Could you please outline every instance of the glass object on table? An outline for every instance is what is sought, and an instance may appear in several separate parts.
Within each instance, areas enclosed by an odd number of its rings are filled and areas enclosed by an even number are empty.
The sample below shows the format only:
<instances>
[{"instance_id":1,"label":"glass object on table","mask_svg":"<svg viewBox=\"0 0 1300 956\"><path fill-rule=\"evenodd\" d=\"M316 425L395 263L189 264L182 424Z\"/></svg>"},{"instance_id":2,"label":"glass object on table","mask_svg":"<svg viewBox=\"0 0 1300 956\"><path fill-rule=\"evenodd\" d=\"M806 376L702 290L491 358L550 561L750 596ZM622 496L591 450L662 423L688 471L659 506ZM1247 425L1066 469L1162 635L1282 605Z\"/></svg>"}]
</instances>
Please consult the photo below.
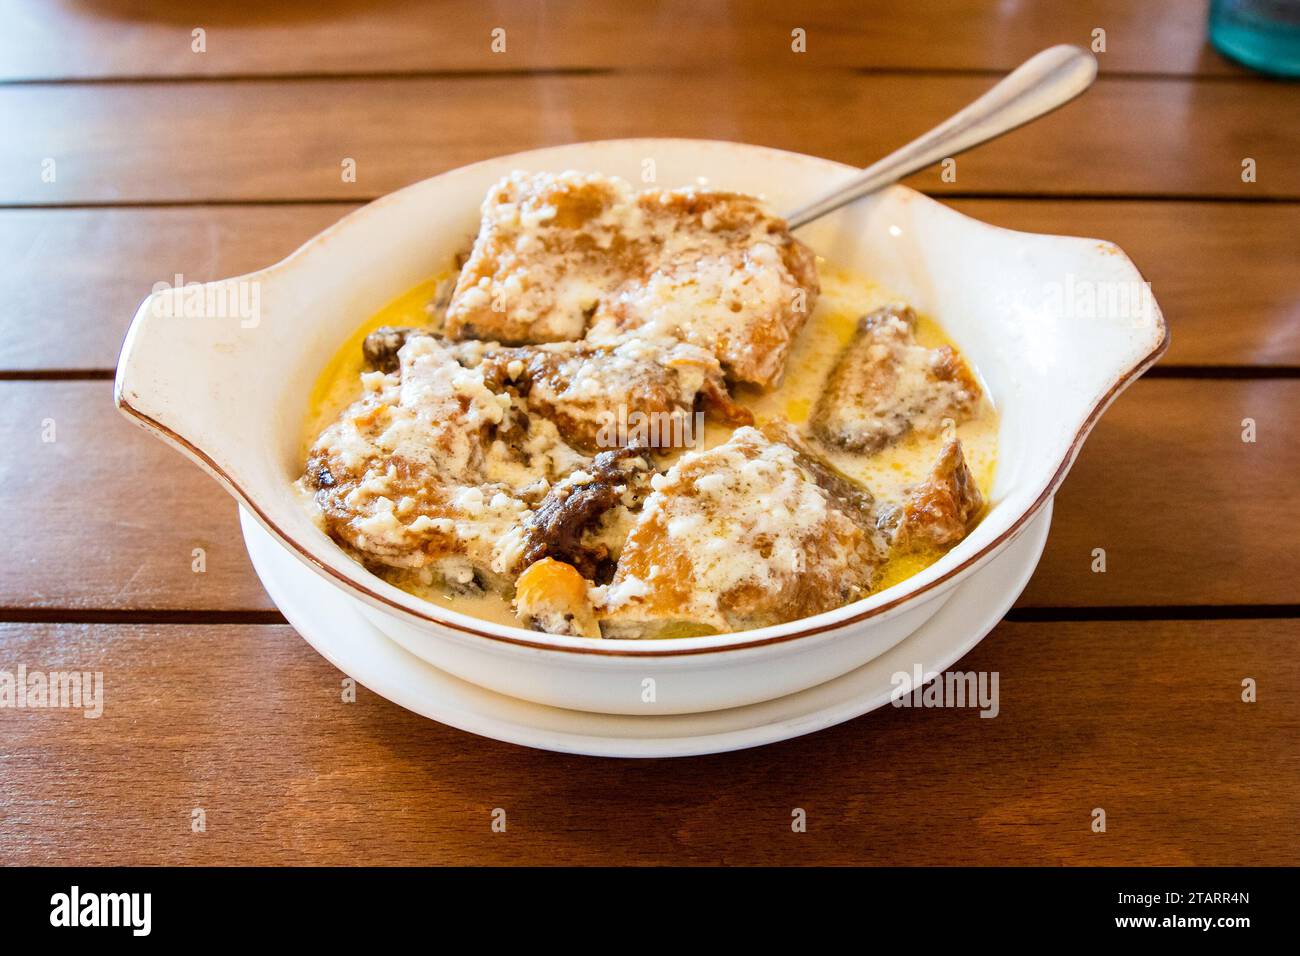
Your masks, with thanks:
<instances>
[{"instance_id":1,"label":"glass object on table","mask_svg":"<svg viewBox=\"0 0 1300 956\"><path fill-rule=\"evenodd\" d=\"M1226 56L1255 70L1283 77L1300 77L1300 0L1212 0L1209 18L1209 36L1214 47Z\"/></svg>"}]
</instances>

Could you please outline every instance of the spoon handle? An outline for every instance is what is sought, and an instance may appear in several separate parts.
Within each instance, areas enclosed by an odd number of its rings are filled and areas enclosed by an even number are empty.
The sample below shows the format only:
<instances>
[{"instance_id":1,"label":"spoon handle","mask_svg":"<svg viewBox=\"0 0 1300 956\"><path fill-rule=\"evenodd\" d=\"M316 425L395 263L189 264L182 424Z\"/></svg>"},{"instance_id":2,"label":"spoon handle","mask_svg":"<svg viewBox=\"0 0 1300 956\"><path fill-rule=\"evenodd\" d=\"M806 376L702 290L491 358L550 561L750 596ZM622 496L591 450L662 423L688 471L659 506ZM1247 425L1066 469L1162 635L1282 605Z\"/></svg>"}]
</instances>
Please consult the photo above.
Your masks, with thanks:
<instances>
[{"instance_id":1,"label":"spoon handle","mask_svg":"<svg viewBox=\"0 0 1300 956\"><path fill-rule=\"evenodd\" d=\"M1042 51L1018 67L992 89L941 124L872 165L830 193L786 216L792 230L926 167L1014 129L1069 102L1088 88L1097 74L1097 63L1092 54L1074 45L1057 45Z\"/></svg>"}]
</instances>

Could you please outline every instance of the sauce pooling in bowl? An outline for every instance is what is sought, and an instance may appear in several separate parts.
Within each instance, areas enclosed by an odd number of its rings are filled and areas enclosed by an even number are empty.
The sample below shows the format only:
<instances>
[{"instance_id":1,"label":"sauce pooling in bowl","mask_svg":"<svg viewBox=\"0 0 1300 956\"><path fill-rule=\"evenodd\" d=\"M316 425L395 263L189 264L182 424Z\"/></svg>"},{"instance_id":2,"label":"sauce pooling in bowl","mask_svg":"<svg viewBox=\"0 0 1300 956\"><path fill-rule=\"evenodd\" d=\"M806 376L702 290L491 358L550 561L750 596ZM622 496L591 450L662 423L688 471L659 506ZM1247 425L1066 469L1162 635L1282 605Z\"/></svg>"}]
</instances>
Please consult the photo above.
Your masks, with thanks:
<instances>
[{"instance_id":1,"label":"sauce pooling in bowl","mask_svg":"<svg viewBox=\"0 0 1300 956\"><path fill-rule=\"evenodd\" d=\"M861 278L827 267L753 196L706 189L635 190L624 181L592 173L516 173L489 189L477 238L456 269L409 292L361 327L325 371L311 398L312 418L299 486L322 529L364 566L413 593L500 621L505 605L521 625L551 633L588 637L649 638L742 630L803 618L848 604L916 572L963 539L982 514L996 457L996 417L974 372L936 326Z\"/></svg>"},{"instance_id":2,"label":"sauce pooling in bowl","mask_svg":"<svg viewBox=\"0 0 1300 956\"><path fill-rule=\"evenodd\" d=\"M771 391L743 385L735 390L735 399L760 419L783 418L805 427L839 355L852 338L860 318L899 299L864 277L820 262L820 270L822 289L816 308L794 343L782 382ZM360 325L321 373L311 394L303 436L303 455L325 427L362 394L360 375L366 370L361 347L367 335L382 327L424 327L435 320L430 305L455 277L450 270L433 277L401 295ZM908 488L922 480L943 445L944 435L912 435L871 457L823 448L827 460L883 500L902 499ZM452 610L495 623L514 625L519 623L508 592L450 590L441 580L422 581L416 574L391 575L394 582L416 596ZM975 416L953 426L984 499L991 494L997 461L998 415L990 402L984 400ZM870 594L901 583L942 557L946 549L930 548L888 556ZM930 348L952 344L938 322L921 315L916 329L916 341ZM735 426L709 421L704 428L703 445L712 448L726 442ZM682 625L663 629L656 637L672 638L707 633L712 629Z\"/></svg>"}]
</instances>

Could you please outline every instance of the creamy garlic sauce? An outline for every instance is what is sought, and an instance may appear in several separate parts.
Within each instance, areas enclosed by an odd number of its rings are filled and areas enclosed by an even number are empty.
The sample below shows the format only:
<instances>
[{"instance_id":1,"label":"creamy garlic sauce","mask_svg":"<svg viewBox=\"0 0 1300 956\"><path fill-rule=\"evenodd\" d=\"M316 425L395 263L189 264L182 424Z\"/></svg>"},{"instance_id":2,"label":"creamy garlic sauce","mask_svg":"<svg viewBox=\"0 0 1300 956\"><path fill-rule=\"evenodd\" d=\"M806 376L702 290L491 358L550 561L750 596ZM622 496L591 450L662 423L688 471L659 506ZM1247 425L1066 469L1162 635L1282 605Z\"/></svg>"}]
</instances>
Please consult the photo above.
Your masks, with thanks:
<instances>
[{"instance_id":1,"label":"creamy garlic sauce","mask_svg":"<svg viewBox=\"0 0 1300 956\"><path fill-rule=\"evenodd\" d=\"M875 283L818 259L821 293L813 313L791 351L784 378L778 387L767 392L744 384L732 389L735 400L751 409L759 421L782 416L797 425L805 424L842 349L852 339L859 317L886 305L903 301ZM361 395L360 375L364 368L362 344L368 334L381 326L422 326L431 323L430 304L456 275L449 271L420 284L382 308L347 339L321 373L311 393L303 437L303 457L324 428ZM907 487L923 479L939 455L945 436L922 437L913 435L869 457L817 446L827 460L869 489L879 502L902 500ZM955 427L969 466L987 502L990 498L997 461L998 415L986 395L976 416ZM402 582L402 589L444 608L492 622L519 626L509 600L499 595L450 595L441 587ZM876 592L907 579L943 556L940 550L892 558L883 566ZM929 348L953 344L936 321L921 315L916 332L917 343ZM726 442L734 429L709 421L703 437L706 448Z\"/></svg>"}]
</instances>

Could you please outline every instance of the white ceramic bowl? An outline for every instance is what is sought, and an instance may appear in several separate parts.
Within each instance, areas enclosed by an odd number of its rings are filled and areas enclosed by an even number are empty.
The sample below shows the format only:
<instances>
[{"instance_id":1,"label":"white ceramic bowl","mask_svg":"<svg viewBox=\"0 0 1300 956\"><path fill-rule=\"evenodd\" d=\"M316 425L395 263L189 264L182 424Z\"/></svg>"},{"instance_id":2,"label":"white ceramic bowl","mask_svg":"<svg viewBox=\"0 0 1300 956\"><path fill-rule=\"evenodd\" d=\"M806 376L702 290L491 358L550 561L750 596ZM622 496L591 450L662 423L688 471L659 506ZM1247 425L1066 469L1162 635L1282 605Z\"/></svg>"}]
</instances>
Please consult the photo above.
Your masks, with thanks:
<instances>
[{"instance_id":1,"label":"white ceramic bowl","mask_svg":"<svg viewBox=\"0 0 1300 956\"><path fill-rule=\"evenodd\" d=\"M862 272L940 322L979 371L1001 413L1000 456L989 512L968 538L932 566L902 584L835 611L774 627L725 635L657 641L595 640L543 634L485 622L430 605L386 583L350 559L312 523L290 486L302 469L302 432L312 385L330 357L360 323L398 295L445 267L477 230L479 203L488 186L513 169L602 171L640 184L651 169L657 186L708 185L764 195L776 211L797 207L855 171L839 163L767 148L712 141L646 139L575 144L488 160L417 183L360 209L314 238L287 259L260 272L191 289L160 289L143 302L128 332L117 371L115 399L122 412L198 462L251 511L287 550L332 582L391 638L437 667L494 690L541 703L608 713L684 713L744 705L792 693L848 672L889 649L937 611L953 589L1005 548L1060 484L1092 425L1120 391L1160 356L1167 344L1166 326L1138 271L1116 246L1095 240L1017 233L977 222L904 187L895 187L800 230L800 237L829 261Z\"/></svg>"}]
</instances>

